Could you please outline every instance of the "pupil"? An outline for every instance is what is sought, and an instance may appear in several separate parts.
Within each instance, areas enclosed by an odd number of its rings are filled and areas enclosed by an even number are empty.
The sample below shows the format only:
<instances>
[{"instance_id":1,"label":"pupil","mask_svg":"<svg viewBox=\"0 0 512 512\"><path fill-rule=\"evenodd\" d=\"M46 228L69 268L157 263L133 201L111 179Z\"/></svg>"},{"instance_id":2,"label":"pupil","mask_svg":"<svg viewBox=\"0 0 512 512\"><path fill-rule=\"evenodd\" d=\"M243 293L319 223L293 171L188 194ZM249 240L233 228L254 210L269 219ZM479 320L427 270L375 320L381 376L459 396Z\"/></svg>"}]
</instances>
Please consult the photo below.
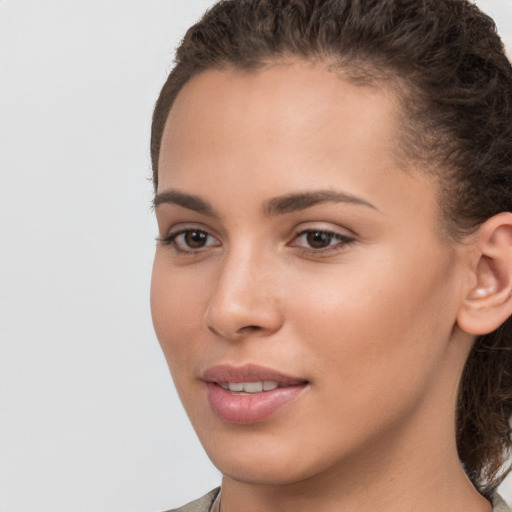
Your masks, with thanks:
<instances>
[{"instance_id":1,"label":"pupil","mask_svg":"<svg viewBox=\"0 0 512 512\"><path fill-rule=\"evenodd\" d=\"M307 234L307 240L309 245L314 248L322 248L327 246L330 244L332 237L328 234L321 232L311 232Z\"/></svg>"},{"instance_id":2,"label":"pupil","mask_svg":"<svg viewBox=\"0 0 512 512\"><path fill-rule=\"evenodd\" d=\"M185 234L185 240L188 246L192 248L201 248L205 246L207 238L207 233L200 231L190 231Z\"/></svg>"}]
</instances>

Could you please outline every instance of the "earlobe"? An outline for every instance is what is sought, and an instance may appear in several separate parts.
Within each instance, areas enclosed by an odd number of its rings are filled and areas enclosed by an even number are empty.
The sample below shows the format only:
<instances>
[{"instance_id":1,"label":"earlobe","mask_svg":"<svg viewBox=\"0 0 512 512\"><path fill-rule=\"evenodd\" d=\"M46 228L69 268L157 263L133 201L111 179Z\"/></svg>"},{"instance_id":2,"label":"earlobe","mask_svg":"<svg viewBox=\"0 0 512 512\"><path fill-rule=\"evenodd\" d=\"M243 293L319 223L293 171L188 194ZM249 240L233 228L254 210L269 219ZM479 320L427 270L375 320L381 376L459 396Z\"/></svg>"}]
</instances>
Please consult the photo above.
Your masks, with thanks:
<instances>
[{"instance_id":1,"label":"earlobe","mask_svg":"<svg viewBox=\"0 0 512 512\"><path fill-rule=\"evenodd\" d=\"M462 330L472 335L483 335L495 331L512 313L512 213L504 212L489 219L480 226L473 243L475 250L471 271L473 284L466 294L458 314L457 323Z\"/></svg>"}]
</instances>

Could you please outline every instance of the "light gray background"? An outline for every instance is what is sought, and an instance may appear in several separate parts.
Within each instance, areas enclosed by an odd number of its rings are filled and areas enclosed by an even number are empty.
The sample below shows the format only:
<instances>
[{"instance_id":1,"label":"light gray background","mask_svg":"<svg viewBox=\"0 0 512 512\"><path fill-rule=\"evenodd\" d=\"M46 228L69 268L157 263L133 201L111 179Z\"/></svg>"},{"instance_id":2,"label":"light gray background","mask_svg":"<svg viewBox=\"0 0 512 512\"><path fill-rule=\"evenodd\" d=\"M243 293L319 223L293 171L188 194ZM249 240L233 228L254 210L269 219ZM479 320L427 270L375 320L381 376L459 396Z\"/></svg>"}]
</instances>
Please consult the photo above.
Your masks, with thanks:
<instances>
[{"instance_id":1,"label":"light gray background","mask_svg":"<svg viewBox=\"0 0 512 512\"><path fill-rule=\"evenodd\" d=\"M156 229L150 206L151 192L148 144L151 109L172 61L173 50L186 29L212 1L206 0L0 0L0 512L151 512L177 506L219 484L221 478L205 457L175 396L172 383L152 329L149 308L149 282ZM504 37L512 47L512 0L482 0L477 3L494 16ZM512 482L510 478L501 491L512 501Z\"/></svg>"}]
</instances>

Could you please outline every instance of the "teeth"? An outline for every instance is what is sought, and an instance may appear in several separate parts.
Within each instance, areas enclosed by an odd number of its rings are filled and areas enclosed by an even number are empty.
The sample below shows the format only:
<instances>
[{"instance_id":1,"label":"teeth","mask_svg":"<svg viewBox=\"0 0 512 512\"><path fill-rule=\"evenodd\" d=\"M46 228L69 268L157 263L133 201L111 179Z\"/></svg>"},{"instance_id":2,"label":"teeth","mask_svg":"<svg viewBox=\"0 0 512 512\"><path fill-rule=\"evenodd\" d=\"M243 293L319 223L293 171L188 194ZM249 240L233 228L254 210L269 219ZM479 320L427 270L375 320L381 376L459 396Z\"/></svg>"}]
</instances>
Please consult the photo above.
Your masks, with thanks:
<instances>
[{"instance_id":1,"label":"teeth","mask_svg":"<svg viewBox=\"0 0 512 512\"><path fill-rule=\"evenodd\" d=\"M276 389L278 387L278 383L273 381L263 381L263 389L264 391L268 391Z\"/></svg>"},{"instance_id":2,"label":"teeth","mask_svg":"<svg viewBox=\"0 0 512 512\"><path fill-rule=\"evenodd\" d=\"M258 393L263 391L263 382L259 381L257 382L251 382L243 383L243 391L249 393Z\"/></svg>"},{"instance_id":3,"label":"teeth","mask_svg":"<svg viewBox=\"0 0 512 512\"><path fill-rule=\"evenodd\" d=\"M270 391L278 388L278 383L274 381L258 381L254 382L239 382L235 383L229 382L230 383L222 382L218 385L224 389L228 389L233 392L244 393L259 393L263 391Z\"/></svg>"}]
</instances>

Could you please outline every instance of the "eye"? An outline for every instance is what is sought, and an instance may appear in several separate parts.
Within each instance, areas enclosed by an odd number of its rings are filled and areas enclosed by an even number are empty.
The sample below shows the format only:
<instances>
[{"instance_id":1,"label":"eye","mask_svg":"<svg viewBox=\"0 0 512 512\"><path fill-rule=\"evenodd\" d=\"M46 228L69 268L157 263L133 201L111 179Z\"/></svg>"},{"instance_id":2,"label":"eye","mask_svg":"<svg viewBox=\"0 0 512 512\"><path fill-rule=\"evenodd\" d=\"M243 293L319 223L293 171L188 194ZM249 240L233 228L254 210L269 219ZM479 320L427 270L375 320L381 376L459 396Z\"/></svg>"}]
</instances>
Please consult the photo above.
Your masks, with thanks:
<instances>
[{"instance_id":1,"label":"eye","mask_svg":"<svg viewBox=\"0 0 512 512\"><path fill-rule=\"evenodd\" d=\"M186 253L190 253L199 251L209 247L220 245L220 242L208 232L204 230L195 228L183 229L174 233L169 234L169 236L160 240L161 243L165 245L171 245L177 252Z\"/></svg>"},{"instance_id":2,"label":"eye","mask_svg":"<svg viewBox=\"0 0 512 512\"><path fill-rule=\"evenodd\" d=\"M316 251L322 251L334 249L340 249L353 242L353 238L332 231L316 229L308 229L298 233L290 245L293 246Z\"/></svg>"}]
</instances>

